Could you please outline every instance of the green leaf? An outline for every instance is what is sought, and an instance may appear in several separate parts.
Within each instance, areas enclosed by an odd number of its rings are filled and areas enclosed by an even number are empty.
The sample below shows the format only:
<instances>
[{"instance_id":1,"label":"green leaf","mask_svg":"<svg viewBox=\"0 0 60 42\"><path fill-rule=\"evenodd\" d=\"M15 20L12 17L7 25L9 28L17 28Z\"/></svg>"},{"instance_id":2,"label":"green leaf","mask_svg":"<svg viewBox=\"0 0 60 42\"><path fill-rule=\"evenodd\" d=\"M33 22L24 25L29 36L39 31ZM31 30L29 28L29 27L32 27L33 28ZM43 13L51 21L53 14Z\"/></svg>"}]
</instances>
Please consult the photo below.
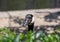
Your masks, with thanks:
<instances>
[{"instance_id":1,"label":"green leaf","mask_svg":"<svg viewBox=\"0 0 60 42\"><path fill-rule=\"evenodd\" d=\"M14 40L12 41L15 42L20 42L20 34L17 34Z\"/></svg>"},{"instance_id":2,"label":"green leaf","mask_svg":"<svg viewBox=\"0 0 60 42\"><path fill-rule=\"evenodd\" d=\"M20 33L20 39L23 39L24 38L24 34Z\"/></svg>"},{"instance_id":3,"label":"green leaf","mask_svg":"<svg viewBox=\"0 0 60 42\"><path fill-rule=\"evenodd\" d=\"M0 28L0 32L4 31L3 30L3 28Z\"/></svg>"}]
</instances>

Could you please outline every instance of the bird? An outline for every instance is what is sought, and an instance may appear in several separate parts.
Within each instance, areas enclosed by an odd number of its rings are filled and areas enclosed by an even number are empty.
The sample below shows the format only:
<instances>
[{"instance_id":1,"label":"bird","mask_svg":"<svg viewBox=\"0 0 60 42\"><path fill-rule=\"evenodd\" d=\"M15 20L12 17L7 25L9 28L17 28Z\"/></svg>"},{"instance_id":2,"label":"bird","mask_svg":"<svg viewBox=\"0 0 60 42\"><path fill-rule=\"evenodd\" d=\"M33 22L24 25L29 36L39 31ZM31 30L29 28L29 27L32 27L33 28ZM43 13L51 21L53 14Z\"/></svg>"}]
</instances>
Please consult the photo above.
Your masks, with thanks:
<instances>
[{"instance_id":1,"label":"bird","mask_svg":"<svg viewBox=\"0 0 60 42\"><path fill-rule=\"evenodd\" d=\"M31 14L27 14L25 17L25 19L23 23L23 26L28 26L28 31L33 31L34 29L34 16Z\"/></svg>"}]
</instances>

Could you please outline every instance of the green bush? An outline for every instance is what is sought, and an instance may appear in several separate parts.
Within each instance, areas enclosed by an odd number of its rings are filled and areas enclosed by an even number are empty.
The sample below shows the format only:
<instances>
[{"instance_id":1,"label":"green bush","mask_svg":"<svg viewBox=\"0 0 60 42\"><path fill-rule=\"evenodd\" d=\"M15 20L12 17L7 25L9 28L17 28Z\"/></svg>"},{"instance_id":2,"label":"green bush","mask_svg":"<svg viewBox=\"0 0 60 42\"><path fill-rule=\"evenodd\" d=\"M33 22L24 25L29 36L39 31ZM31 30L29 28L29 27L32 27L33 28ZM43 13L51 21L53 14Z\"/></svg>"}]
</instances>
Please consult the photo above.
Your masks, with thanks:
<instances>
[{"instance_id":1,"label":"green bush","mask_svg":"<svg viewBox=\"0 0 60 42\"><path fill-rule=\"evenodd\" d=\"M4 28L6 29L0 28L0 42L60 42L60 35L59 37L58 33L51 34L47 34L47 35L42 31L36 32L38 33L35 33L31 31L30 31L26 34L21 33L19 34L15 34L15 32L11 32L9 28Z\"/></svg>"}]
</instances>

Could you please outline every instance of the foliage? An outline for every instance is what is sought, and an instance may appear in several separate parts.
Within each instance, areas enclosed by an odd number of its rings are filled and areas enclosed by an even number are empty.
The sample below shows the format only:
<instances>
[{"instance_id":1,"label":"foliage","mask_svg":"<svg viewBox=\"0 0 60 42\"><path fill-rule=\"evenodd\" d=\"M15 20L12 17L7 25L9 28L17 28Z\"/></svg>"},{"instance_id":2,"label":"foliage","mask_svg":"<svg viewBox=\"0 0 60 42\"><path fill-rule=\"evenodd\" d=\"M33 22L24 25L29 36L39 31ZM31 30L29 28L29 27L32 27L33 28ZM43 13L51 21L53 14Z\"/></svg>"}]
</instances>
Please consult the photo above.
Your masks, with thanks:
<instances>
[{"instance_id":1,"label":"foliage","mask_svg":"<svg viewBox=\"0 0 60 42\"><path fill-rule=\"evenodd\" d=\"M27 34L19 33L21 34L16 34L13 32L11 32L9 28L5 28L4 30L4 28L0 28L0 42L60 42L60 35L59 37L58 33L48 34L46 34L42 31L38 31L40 32L35 33L31 31L30 30Z\"/></svg>"},{"instance_id":2,"label":"foliage","mask_svg":"<svg viewBox=\"0 0 60 42\"><path fill-rule=\"evenodd\" d=\"M26 5L26 0L8 0L7 4L8 2L7 7L7 9L10 10L18 10L25 9Z\"/></svg>"},{"instance_id":3,"label":"foliage","mask_svg":"<svg viewBox=\"0 0 60 42\"><path fill-rule=\"evenodd\" d=\"M37 9L44 8L48 8L49 7L50 9L49 4L50 0L35 0L35 7L33 8Z\"/></svg>"},{"instance_id":4,"label":"foliage","mask_svg":"<svg viewBox=\"0 0 60 42\"><path fill-rule=\"evenodd\" d=\"M50 8L49 5L50 2L52 2L52 0L31 0L33 2L30 2L30 0L5 0L6 1L1 1L4 2L0 5L0 9L1 11L4 10L2 11L7 10L5 11L10 10L23 10L27 8L28 3L34 4L32 5L31 6L34 6L32 8L36 9L45 8ZM29 6L30 8L30 4Z\"/></svg>"},{"instance_id":5,"label":"foliage","mask_svg":"<svg viewBox=\"0 0 60 42\"><path fill-rule=\"evenodd\" d=\"M60 26L59 26L55 29L55 33L56 32L60 33Z\"/></svg>"}]
</instances>

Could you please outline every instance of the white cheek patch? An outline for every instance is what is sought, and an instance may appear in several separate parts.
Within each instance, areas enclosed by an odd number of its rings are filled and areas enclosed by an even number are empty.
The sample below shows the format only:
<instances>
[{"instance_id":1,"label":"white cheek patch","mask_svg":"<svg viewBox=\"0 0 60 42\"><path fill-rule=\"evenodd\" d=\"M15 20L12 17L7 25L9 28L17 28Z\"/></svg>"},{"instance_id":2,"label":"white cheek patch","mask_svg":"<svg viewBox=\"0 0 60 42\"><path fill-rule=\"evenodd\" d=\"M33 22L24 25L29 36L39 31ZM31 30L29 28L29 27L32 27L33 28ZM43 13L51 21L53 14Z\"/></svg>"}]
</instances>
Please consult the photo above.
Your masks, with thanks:
<instances>
[{"instance_id":1,"label":"white cheek patch","mask_svg":"<svg viewBox=\"0 0 60 42\"><path fill-rule=\"evenodd\" d=\"M33 16L31 23L34 23L34 18Z\"/></svg>"}]
</instances>

